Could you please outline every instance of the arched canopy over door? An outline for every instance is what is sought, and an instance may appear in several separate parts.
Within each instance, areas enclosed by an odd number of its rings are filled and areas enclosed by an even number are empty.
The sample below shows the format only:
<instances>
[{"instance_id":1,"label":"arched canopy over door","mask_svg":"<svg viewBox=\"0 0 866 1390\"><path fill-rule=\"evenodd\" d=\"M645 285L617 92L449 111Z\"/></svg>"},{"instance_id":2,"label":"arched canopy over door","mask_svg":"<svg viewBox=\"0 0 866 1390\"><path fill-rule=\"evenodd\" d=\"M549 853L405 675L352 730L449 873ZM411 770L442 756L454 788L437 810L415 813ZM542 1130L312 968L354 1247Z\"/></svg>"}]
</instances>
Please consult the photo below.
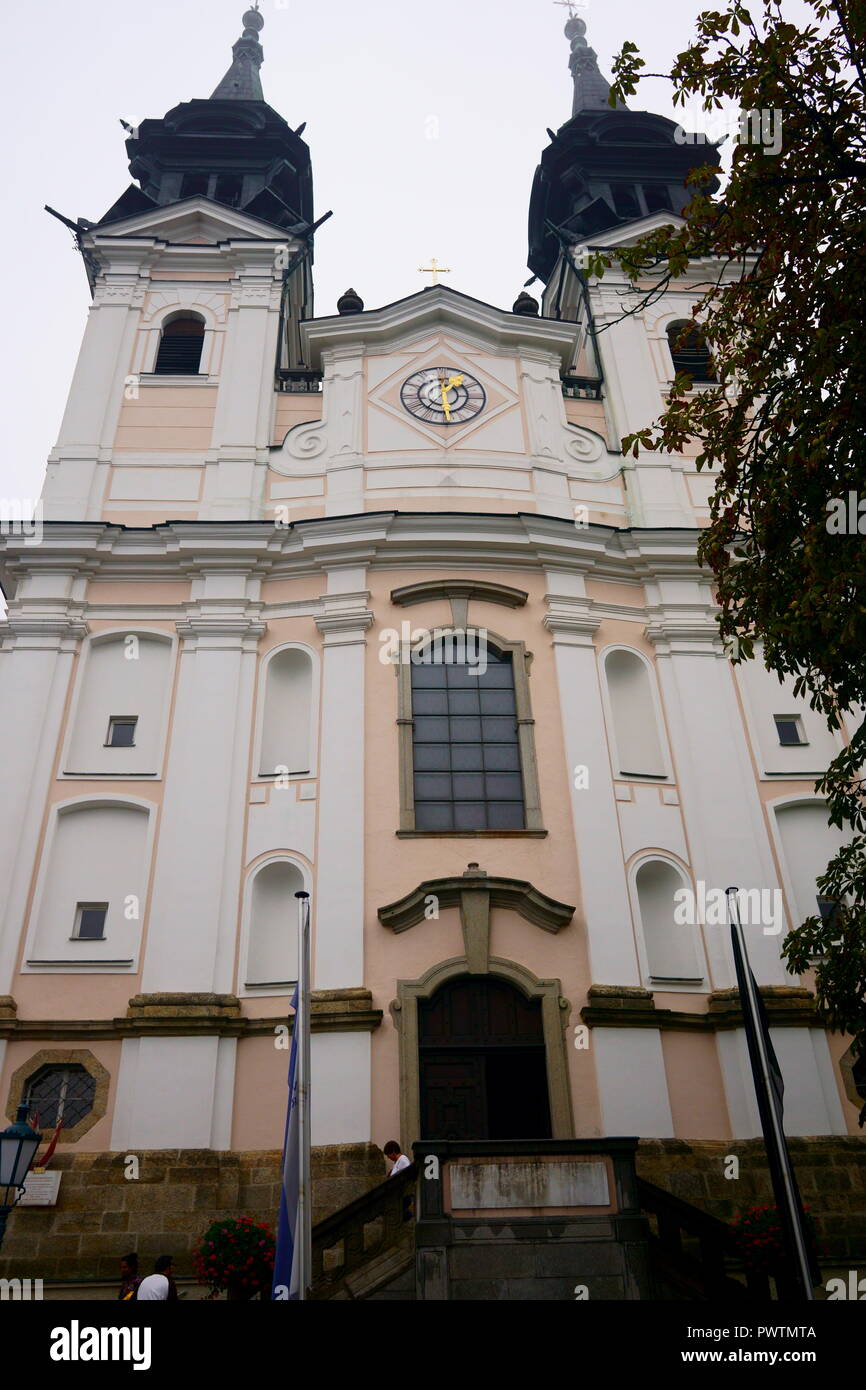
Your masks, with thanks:
<instances>
[{"instance_id":1,"label":"arched canopy over door","mask_svg":"<svg viewBox=\"0 0 866 1390\"><path fill-rule=\"evenodd\" d=\"M509 982L487 976L466 976L445 983L429 1000L419 1000L418 1011L422 1138L458 1140L485 1139L489 1140L551 1138L551 1126L541 1000L529 1000Z\"/></svg>"}]
</instances>

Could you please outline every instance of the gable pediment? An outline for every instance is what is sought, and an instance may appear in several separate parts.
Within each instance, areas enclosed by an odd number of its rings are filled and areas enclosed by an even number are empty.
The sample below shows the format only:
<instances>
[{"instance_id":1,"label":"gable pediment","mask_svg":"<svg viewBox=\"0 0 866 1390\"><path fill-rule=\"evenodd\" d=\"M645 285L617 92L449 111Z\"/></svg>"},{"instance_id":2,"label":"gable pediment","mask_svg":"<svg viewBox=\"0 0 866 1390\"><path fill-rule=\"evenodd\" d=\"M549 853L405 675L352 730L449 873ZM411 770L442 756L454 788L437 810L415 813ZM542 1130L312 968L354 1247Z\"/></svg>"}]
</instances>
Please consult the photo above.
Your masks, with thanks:
<instances>
[{"instance_id":1,"label":"gable pediment","mask_svg":"<svg viewBox=\"0 0 866 1390\"><path fill-rule=\"evenodd\" d=\"M165 206L150 208L104 226L95 227L87 234L86 242L101 245L116 239L152 237L158 241L174 244L219 244L237 238L270 241L291 242L284 229L251 215L198 196Z\"/></svg>"}]
</instances>

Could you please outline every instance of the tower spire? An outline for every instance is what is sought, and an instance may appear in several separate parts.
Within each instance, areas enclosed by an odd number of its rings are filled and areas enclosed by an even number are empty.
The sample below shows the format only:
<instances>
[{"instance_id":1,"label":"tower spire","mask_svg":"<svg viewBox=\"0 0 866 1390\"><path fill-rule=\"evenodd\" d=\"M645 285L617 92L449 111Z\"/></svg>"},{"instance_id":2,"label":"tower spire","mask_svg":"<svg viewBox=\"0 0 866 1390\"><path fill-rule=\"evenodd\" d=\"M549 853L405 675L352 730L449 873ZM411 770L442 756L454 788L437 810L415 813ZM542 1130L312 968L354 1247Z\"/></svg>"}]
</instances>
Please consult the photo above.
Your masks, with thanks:
<instances>
[{"instance_id":1,"label":"tower spire","mask_svg":"<svg viewBox=\"0 0 866 1390\"><path fill-rule=\"evenodd\" d=\"M247 10L243 17L244 30L241 37L233 46L233 62L210 99L234 99L252 101L265 101L259 73L264 56L258 36L265 23L256 0L255 6Z\"/></svg>"},{"instance_id":2,"label":"tower spire","mask_svg":"<svg viewBox=\"0 0 866 1390\"><path fill-rule=\"evenodd\" d=\"M610 85L599 70L596 53L585 40L586 24L582 19L571 13L564 30L566 37L570 39L571 50L569 66L573 78L574 90L572 117L586 110L611 110L608 101ZM625 107L625 103L617 102L618 107Z\"/></svg>"}]
</instances>

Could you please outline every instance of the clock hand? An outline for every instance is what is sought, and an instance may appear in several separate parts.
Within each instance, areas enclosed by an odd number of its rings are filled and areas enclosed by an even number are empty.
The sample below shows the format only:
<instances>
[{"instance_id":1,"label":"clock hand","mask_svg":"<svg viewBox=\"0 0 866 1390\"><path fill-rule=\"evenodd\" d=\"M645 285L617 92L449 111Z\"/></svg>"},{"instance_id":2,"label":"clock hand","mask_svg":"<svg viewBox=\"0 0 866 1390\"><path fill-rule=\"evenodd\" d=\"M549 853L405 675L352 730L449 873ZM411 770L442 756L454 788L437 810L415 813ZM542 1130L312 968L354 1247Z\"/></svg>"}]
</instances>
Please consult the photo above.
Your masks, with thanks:
<instances>
[{"instance_id":1,"label":"clock hand","mask_svg":"<svg viewBox=\"0 0 866 1390\"><path fill-rule=\"evenodd\" d=\"M441 386L441 394L443 407L445 415L446 421L450 422L451 416L449 403L447 397L447 392L451 383L445 383L443 382Z\"/></svg>"}]
</instances>

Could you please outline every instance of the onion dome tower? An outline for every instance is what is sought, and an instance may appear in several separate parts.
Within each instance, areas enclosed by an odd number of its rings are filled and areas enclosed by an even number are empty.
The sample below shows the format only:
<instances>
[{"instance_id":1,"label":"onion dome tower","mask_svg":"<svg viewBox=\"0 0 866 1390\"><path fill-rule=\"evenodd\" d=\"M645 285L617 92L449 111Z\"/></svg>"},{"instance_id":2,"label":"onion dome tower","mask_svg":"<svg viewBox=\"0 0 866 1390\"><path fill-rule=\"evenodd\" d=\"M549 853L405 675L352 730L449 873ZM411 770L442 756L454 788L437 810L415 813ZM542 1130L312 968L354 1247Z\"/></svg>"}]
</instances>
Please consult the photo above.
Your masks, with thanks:
<instances>
[{"instance_id":1,"label":"onion dome tower","mask_svg":"<svg viewBox=\"0 0 866 1390\"><path fill-rule=\"evenodd\" d=\"M562 238L578 242L615 226L639 220L659 212L679 213L692 195L684 183L689 170L702 164L719 164L718 149L687 135L672 120L647 112L630 110L623 102L610 106L610 86L599 69L595 51L586 43L586 22L573 15L564 27L571 46L569 65L573 80L572 118L553 134L534 175L529 214L529 268L546 284L558 259ZM710 192L719 186L714 179Z\"/></svg>"},{"instance_id":2,"label":"onion dome tower","mask_svg":"<svg viewBox=\"0 0 866 1390\"><path fill-rule=\"evenodd\" d=\"M309 148L300 137L301 125L296 132L265 102L259 72L264 56L259 37L265 22L257 6L244 13L242 37L234 44L231 65L210 98L181 103L160 119L145 119L126 142L134 182L96 225L100 226L197 195L246 212L291 231L310 225L313 217L312 171Z\"/></svg>"}]
</instances>

